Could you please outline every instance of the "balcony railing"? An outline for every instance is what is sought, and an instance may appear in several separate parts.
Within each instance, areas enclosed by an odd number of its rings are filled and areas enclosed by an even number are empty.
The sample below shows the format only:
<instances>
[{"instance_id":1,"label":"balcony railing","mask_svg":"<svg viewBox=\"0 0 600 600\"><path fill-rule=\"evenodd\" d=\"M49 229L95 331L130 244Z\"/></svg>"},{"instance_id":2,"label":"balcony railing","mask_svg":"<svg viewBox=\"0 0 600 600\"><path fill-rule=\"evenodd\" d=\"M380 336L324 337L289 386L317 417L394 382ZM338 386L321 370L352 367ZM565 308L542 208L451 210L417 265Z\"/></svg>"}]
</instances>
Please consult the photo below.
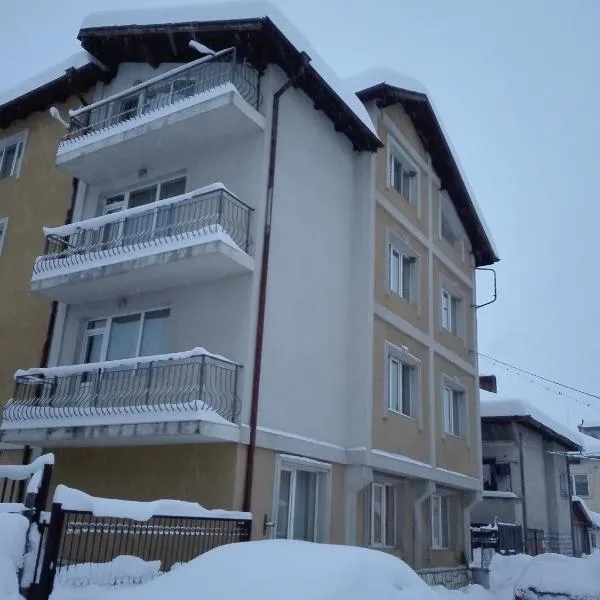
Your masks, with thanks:
<instances>
[{"instance_id":1,"label":"balcony railing","mask_svg":"<svg viewBox=\"0 0 600 600\"><path fill-rule=\"evenodd\" d=\"M258 110L260 103L259 73L247 63L237 62L235 48L230 48L217 53L213 56L205 57L181 66L98 102L71 112L69 132L61 139L61 144L74 140L83 136L118 126L134 119L191 99L200 94L231 84L250 105Z\"/></svg>"},{"instance_id":2,"label":"balcony railing","mask_svg":"<svg viewBox=\"0 0 600 600\"><path fill-rule=\"evenodd\" d=\"M178 196L68 225L45 230L46 238L44 253L34 262L33 273L38 275L57 269L88 263L92 266L94 262L121 254L126 259L127 255L146 250L154 251L187 246L186 240L213 235L217 239L222 239L233 244L248 254L251 250L250 222L253 209L242 202L221 184L215 184Z\"/></svg>"},{"instance_id":3,"label":"balcony railing","mask_svg":"<svg viewBox=\"0 0 600 600\"><path fill-rule=\"evenodd\" d=\"M240 366L223 358L208 354L202 349L183 353L43 369L35 369L16 373L14 394L4 408L3 423L46 421L58 420L67 427L70 419L90 418L90 424L101 423L103 416L113 420L123 418L128 423L133 423L142 415L155 415L158 422L166 415L196 413L199 419L234 422L240 409L237 393L237 382Z\"/></svg>"}]
</instances>

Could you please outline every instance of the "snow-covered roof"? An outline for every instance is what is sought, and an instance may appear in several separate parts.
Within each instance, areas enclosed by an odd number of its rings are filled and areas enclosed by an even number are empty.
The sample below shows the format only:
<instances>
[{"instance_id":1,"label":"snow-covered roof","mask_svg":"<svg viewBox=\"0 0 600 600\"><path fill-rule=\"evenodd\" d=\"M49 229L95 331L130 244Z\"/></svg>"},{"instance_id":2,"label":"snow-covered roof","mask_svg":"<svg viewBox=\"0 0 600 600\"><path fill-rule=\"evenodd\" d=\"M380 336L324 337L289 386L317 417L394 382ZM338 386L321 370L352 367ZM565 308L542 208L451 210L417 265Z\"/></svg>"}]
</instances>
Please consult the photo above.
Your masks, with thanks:
<instances>
[{"instance_id":1,"label":"snow-covered roof","mask_svg":"<svg viewBox=\"0 0 600 600\"><path fill-rule=\"evenodd\" d=\"M583 512L588 519L594 527L600 528L600 513L595 512L590 510L584 500L578 496L574 495L573 494L572 499L573 503L577 503L581 508Z\"/></svg>"},{"instance_id":2,"label":"snow-covered roof","mask_svg":"<svg viewBox=\"0 0 600 600\"><path fill-rule=\"evenodd\" d=\"M32 77L25 80L11 88L0 92L0 107L40 88L64 76L66 71L72 68L79 69L91 63L96 63L95 59L84 50L80 50L67 58Z\"/></svg>"},{"instance_id":3,"label":"snow-covered roof","mask_svg":"<svg viewBox=\"0 0 600 600\"><path fill-rule=\"evenodd\" d=\"M583 433L579 433L581 438L583 446L583 454L596 455L600 456L600 439L593 437Z\"/></svg>"},{"instance_id":4,"label":"snow-covered roof","mask_svg":"<svg viewBox=\"0 0 600 600\"><path fill-rule=\"evenodd\" d=\"M582 447L582 441L580 433L561 424L550 417L527 400L521 399L502 398L492 393L480 390L480 414L482 418L497 418L504 417L527 418L553 433L558 437L565 439L578 448Z\"/></svg>"},{"instance_id":5,"label":"snow-covered roof","mask_svg":"<svg viewBox=\"0 0 600 600\"><path fill-rule=\"evenodd\" d=\"M170 6L163 8L138 9L96 12L86 17L81 26L81 30L122 26L142 26L184 23L226 21L267 18L273 23L298 51L305 51L311 59L310 65L371 133L376 137L375 128L363 104L343 80L332 70L306 38L275 6L268 2L256 1L247 2L229 2L180 6Z\"/></svg>"},{"instance_id":6,"label":"snow-covered roof","mask_svg":"<svg viewBox=\"0 0 600 600\"><path fill-rule=\"evenodd\" d=\"M438 111L427 88L419 81L413 77L387 68L375 68L360 73L346 80L351 89L357 94L381 85L385 85L402 90L426 96L447 144L470 199L471 203L495 257L499 256L497 248L478 202L466 176L466 172L461 163Z\"/></svg>"}]
</instances>

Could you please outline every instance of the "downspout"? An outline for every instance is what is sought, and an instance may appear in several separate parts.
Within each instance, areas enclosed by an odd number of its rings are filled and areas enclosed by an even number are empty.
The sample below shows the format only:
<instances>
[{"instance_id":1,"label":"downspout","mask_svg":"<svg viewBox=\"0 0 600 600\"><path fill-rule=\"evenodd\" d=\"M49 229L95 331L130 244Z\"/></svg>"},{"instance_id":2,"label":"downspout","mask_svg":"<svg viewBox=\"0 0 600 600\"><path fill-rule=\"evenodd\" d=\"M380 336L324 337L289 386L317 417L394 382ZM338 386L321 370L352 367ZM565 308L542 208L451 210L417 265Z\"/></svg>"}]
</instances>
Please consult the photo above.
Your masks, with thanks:
<instances>
[{"instance_id":1,"label":"downspout","mask_svg":"<svg viewBox=\"0 0 600 600\"><path fill-rule=\"evenodd\" d=\"M567 470L567 485L568 495L571 531L572 551L572 555L576 557L575 550L575 530L573 514L573 506L572 502L573 497L572 482L570 468L569 455L568 457L568 453L565 457Z\"/></svg>"},{"instance_id":2,"label":"downspout","mask_svg":"<svg viewBox=\"0 0 600 600\"><path fill-rule=\"evenodd\" d=\"M525 488L524 452L523 439L523 435L521 431L518 434L519 460L520 466L521 494L522 512L523 534L523 553L527 553L528 534L527 511L527 506Z\"/></svg>"},{"instance_id":3,"label":"downspout","mask_svg":"<svg viewBox=\"0 0 600 600\"><path fill-rule=\"evenodd\" d=\"M472 510L477 504L481 502L484 494L480 491L476 491L473 500L463 507L463 514L464 540L463 547L464 545L465 559L468 566L472 562L472 557L470 519Z\"/></svg>"},{"instance_id":4,"label":"downspout","mask_svg":"<svg viewBox=\"0 0 600 600\"><path fill-rule=\"evenodd\" d=\"M272 107L270 144L263 238L257 314L257 325L255 343L250 418L250 432L246 463L243 502L243 511L250 513L253 482L253 476L256 445L256 438L263 344L268 274L274 187L280 98L286 91L296 84L302 76L310 58L306 53L301 52L301 64L296 74L292 77L274 93Z\"/></svg>"},{"instance_id":5,"label":"downspout","mask_svg":"<svg viewBox=\"0 0 600 600\"><path fill-rule=\"evenodd\" d=\"M421 567L422 560L421 543L423 541L422 528L422 505L428 498L434 494L436 488L434 482L430 480L425 482L425 491L416 498L414 502L413 509L414 526L413 535L413 568L417 569Z\"/></svg>"}]
</instances>

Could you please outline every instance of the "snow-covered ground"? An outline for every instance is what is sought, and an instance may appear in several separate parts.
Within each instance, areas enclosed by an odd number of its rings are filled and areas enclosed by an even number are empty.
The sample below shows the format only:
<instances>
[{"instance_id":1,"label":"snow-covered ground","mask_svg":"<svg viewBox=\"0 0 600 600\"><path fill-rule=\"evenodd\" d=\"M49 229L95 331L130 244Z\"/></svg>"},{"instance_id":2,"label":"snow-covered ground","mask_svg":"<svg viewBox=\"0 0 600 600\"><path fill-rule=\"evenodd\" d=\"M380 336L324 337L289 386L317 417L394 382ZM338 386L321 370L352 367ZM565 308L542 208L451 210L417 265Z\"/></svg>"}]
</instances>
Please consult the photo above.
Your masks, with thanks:
<instances>
[{"instance_id":1,"label":"snow-covered ground","mask_svg":"<svg viewBox=\"0 0 600 600\"><path fill-rule=\"evenodd\" d=\"M22 567L25 550L25 545L28 526L28 520L20 514L0 513L0 600L19 600L18 583L17 575L18 569Z\"/></svg>"}]
</instances>

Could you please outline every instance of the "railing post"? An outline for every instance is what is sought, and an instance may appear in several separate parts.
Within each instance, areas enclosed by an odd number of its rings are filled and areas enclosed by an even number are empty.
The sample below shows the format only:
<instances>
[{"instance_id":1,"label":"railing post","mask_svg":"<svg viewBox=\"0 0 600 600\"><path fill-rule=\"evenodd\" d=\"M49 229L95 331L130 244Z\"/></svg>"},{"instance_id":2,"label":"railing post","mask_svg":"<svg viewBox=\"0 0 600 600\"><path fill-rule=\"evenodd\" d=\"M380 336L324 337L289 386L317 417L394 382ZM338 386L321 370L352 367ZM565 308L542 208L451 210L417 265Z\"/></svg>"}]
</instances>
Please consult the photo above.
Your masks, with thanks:
<instances>
[{"instance_id":1,"label":"railing post","mask_svg":"<svg viewBox=\"0 0 600 600\"><path fill-rule=\"evenodd\" d=\"M199 377L199 392L198 396L200 401L204 402L203 398L205 374L205 361L206 357L204 354L201 358L200 372Z\"/></svg>"},{"instance_id":2,"label":"railing post","mask_svg":"<svg viewBox=\"0 0 600 600\"><path fill-rule=\"evenodd\" d=\"M223 202L224 192L221 190L219 193L218 203L217 214L217 226L222 225L223 206Z\"/></svg>"},{"instance_id":3,"label":"railing post","mask_svg":"<svg viewBox=\"0 0 600 600\"><path fill-rule=\"evenodd\" d=\"M237 397L238 383L238 377L240 368L239 365L235 365L234 385L233 392L233 397L231 411L231 421L235 423L237 414L237 403L238 395Z\"/></svg>"},{"instance_id":4,"label":"railing post","mask_svg":"<svg viewBox=\"0 0 600 600\"><path fill-rule=\"evenodd\" d=\"M152 372L153 363L149 361L148 366L148 371L146 379L145 399L145 403L146 407L149 407L149 403L150 391L152 384L152 378L153 370Z\"/></svg>"},{"instance_id":5,"label":"railing post","mask_svg":"<svg viewBox=\"0 0 600 600\"><path fill-rule=\"evenodd\" d=\"M52 592L55 578L60 547L60 543L64 520L64 513L62 509L62 505L58 503L54 503L51 510L50 521L47 531L40 574L38 583L31 586L31 595L28 600L49 600L50 596Z\"/></svg>"},{"instance_id":6,"label":"railing post","mask_svg":"<svg viewBox=\"0 0 600 600\"><path fill-rule=\"evenodd\" d=\"M244 249L247 254L249 253L250 245L250 235L251 217L252 211L249 209L245 209L246 211L246 221L247 219L246 228L246 234L245 247Z\"/></svg>"},{"instance_id":7,"label":"railing post","mask_svg":"<svg viewBox=\"0 0 600 600\"><path fill-rule=\"evenodd\" d=\"M49 494L51 478L52 478L53 464L44 464L39 488L35 496L33 522L39 524L42 511L46 508L47 499Z\"/></svg>"}]
</instances>

